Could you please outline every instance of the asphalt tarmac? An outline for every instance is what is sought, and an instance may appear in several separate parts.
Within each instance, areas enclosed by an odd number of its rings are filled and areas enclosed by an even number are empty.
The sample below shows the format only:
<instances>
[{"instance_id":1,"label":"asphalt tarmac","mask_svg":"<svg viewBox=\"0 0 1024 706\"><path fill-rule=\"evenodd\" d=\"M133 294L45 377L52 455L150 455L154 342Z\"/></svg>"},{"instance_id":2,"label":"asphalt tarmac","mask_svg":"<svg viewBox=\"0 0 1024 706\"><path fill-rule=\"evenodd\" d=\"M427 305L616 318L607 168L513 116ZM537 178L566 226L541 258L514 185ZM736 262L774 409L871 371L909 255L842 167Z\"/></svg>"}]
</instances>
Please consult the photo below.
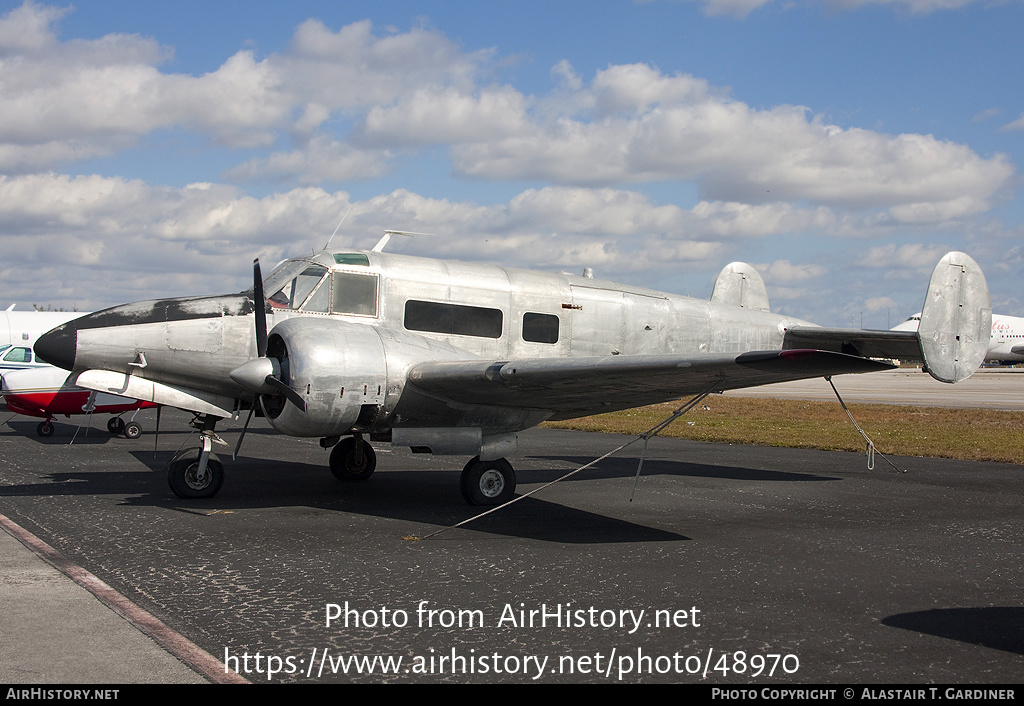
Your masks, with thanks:
<instances>
[{"instance_id":1,"label":"asphalt tarmac","mask_svg":"<svg viewBox=\"0 0 1024 706\"><path fill-rule=\"evenodd\" d=\"M635 479L642 443L515 504L454 529L478 510L463 504L457 481L465 459L416 455L378 443L378 472L366 483L339 484L330 474L318 441L283 437L262 426L249 431L238 462L222 449L228 479L215 499L185 502L169 492L162 467L187 437L183 413L165 413L157 452L150 432L134 442L93 429L69 446L75 427L61 422L49 440L35 436L36 421L19 417L0 428L0 511L15 528L53 548L48 563L0 532L0 601L14 607L0 612L0 683L173 683L221 679L225 660L252 683L329 682L674 683L778 685L800 683L1020 683L1024 658L1024 466L896 457L901 474L857 454L699 443L657 438L649 442L639 483ZM521 494L536 489L630 440L620 436L542 429L524 432L515 465ZM60 565L94 590L88 593L51 566ZM233 446L240 423L223 424L223 437Z\"/></svg>"}]
</instances>

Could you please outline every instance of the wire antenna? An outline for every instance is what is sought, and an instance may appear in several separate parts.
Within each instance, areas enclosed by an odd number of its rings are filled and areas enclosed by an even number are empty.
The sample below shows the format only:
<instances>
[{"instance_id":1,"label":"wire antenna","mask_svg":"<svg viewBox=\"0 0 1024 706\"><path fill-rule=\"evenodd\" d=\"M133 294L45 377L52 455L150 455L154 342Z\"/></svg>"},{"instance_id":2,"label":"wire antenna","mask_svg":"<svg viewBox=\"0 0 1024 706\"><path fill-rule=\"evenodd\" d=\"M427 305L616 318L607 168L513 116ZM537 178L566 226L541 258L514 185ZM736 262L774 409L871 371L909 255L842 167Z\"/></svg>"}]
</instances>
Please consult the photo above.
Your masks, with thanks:
<instances>
[{"instance_id":1,"label":"wire antenna","mask_svg":"<svg viewBox=\"0 0 1024 706\"><path fill-rule=\"evenodd\" d=\"M352 208L351 204L350 204L338 225L323 248L325 251L329 247L335 236L347 217L350 212Z\"/></svg>"}]
</instances>

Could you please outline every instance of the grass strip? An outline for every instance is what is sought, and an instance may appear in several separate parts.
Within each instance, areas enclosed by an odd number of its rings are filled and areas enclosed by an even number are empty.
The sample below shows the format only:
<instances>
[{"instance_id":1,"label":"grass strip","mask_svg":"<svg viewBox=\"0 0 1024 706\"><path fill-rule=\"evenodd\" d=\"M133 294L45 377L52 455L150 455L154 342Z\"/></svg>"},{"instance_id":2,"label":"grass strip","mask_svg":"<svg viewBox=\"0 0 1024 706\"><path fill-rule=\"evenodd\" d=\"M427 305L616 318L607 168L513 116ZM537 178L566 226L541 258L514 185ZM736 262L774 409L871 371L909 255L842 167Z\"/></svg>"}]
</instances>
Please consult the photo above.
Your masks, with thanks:
<instances>
[{"instance_id":1,"label":"grass strip","mask_svg":"<svg viewBox=\"0 0 1024 706\"><path fill-rule=\"evenodd\" d=\"M882 454L1020 463L1024 454L1024 412L977 409L930 408L908 406L847 403L854 417ZM864 451L865 443L837 402L808 401L713 395L661 432L663 436L713 442L850 451ZM665 419L681 403L668 403L570 420L544 423L546 427L638 435Z\"/></svg>"}]
</instances>

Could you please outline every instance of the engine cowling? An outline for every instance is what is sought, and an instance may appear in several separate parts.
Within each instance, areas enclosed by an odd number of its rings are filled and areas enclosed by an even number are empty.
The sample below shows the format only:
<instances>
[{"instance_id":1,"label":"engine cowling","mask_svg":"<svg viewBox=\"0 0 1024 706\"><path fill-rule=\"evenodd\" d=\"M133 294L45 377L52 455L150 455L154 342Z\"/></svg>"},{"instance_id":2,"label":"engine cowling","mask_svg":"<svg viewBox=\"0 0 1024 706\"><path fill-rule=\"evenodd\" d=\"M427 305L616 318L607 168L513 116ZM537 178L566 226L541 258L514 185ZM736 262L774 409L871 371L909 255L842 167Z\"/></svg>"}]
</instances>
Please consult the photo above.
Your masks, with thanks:
<instances>
[{"instance_id":1,"label":"engine cowling","mask_svg":"<svg viewBox=\"0 0 1024 706\"><path fill-rule=\"evenodd\" d=\"M276 360L280 367L280 379L294 390L305 400L307 409L303 412L280 395L262 395L261 402L269 422L277 430L293 436L324 437L339 435L351 431L360 419L384 403L386 392L386 357L380 337L374 327L358 323L315 317L296 317L282 322L272 329L268 337L267 357Z\"/></svg>"}]
</instances>

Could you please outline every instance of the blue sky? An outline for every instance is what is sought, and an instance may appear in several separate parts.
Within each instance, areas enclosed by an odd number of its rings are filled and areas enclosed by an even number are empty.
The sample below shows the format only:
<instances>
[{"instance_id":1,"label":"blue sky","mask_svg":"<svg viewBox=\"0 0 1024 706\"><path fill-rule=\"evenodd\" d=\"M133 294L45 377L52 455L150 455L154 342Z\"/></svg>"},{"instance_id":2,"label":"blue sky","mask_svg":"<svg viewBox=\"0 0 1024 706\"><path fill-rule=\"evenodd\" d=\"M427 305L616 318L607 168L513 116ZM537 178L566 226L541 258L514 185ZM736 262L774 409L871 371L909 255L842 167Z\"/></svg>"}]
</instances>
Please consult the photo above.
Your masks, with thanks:
<instances>
[{"instance_id":1,"label":"blue sky","mask_svg":"<svg viewBox=\"0 0 1024 706\"><path fill-rule=\"evenodd\" d=\"M733 259L754 263L767 281L773 309L827 325L885 327L919 310L930 270L945 250L966 250L985 268L997 313L1024 315L1020 166L1024 161L1024 4L1019 0L651 0L647 2L206 2L145 3L86 0L74 5L0 2L0 295L26 309L31 304L90 309L138 299L243 289L253 256L273 261L321 247L347 210L335 244L369 248L385 227L437 234L394 244L405 252L574 272L591 265L599 276L706 298L717 271Z\"/></svg>"}]
</instances>

